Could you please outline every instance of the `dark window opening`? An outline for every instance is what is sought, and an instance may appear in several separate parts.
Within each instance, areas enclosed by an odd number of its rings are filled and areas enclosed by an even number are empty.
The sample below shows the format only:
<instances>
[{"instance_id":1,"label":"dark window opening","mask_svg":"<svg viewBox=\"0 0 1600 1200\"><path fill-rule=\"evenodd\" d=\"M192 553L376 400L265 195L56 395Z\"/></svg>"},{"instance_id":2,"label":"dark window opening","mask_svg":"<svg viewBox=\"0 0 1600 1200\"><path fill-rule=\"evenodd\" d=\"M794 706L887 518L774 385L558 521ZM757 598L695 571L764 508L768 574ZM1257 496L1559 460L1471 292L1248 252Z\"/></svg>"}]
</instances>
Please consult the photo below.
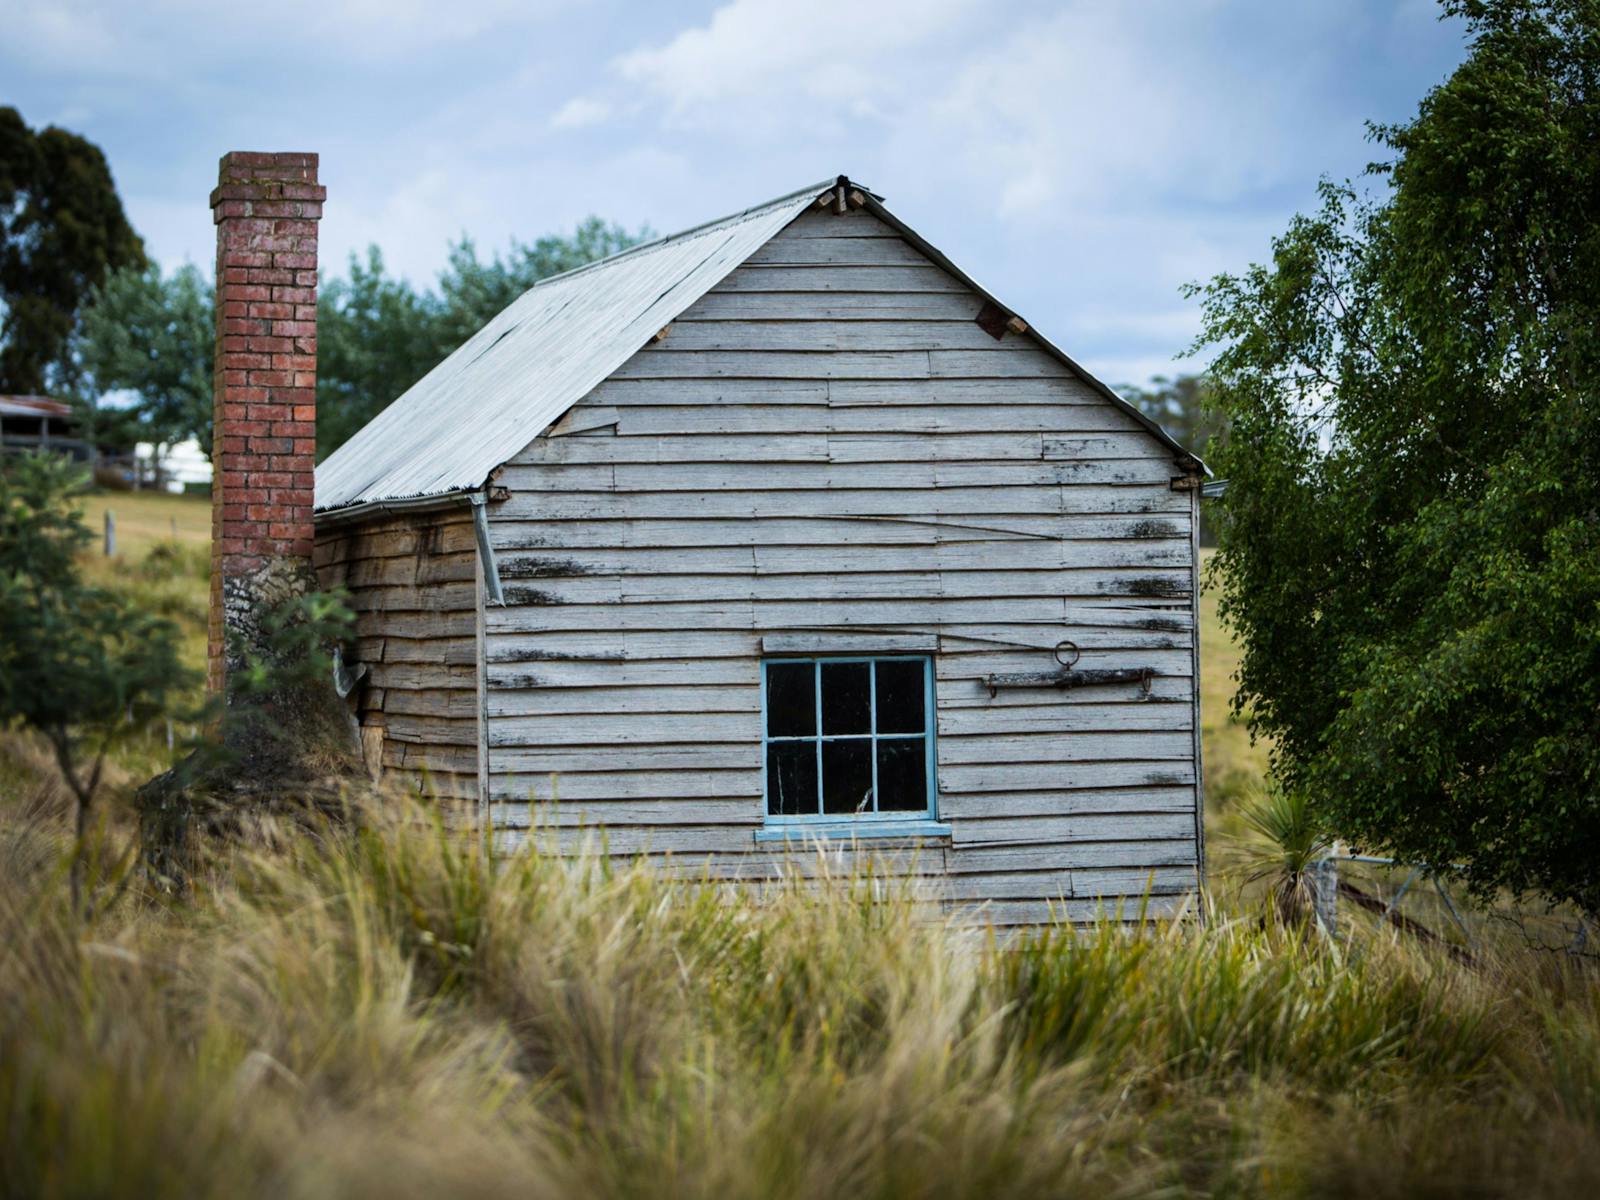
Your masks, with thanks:
<instances>
[{"instance_id":1,"label":"dark window opening","mask_svg":"<svg viewBox=\"0 0 1600 1200\"><path fill-rule=\"evenodd\" d=\"M932 667L930 658L779 659L764 664L764 701L767 809L769 817L843 819L926 814L932 811Z\"/></svg>"}]
</instances>

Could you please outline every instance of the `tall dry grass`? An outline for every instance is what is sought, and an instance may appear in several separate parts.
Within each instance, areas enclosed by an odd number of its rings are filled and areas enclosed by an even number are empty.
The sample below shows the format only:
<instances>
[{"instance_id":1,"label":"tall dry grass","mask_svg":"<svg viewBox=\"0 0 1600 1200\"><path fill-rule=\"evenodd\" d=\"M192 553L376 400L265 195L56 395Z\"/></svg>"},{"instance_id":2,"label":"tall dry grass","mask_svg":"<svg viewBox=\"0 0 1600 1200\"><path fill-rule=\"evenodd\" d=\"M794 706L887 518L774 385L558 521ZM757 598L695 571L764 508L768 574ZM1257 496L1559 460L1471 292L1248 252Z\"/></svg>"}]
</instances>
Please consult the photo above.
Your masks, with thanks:
<instances>
[{"instance_id":1,"label":"tall dry grass","mask_svg":"<svg viewBox=\"0 0 1600 1200\"><path fill-rule=\"evenodd\" d=\"M788 880L754 900L709 883L675 883L645 869L523 855L496 860L419 809L363 813L359 833L265 831L253 846L219 850L193 897L164 903L130 886L121 903L86 927L74 922L66 896L60 823L45 804L0 813L0 1192L9 1196L696 1196L1573 1195L1600 1188L1600 1006L1594 977L1553 962L1505 959L1473 971L1380 936L1338 955L1254 917L1214 910L1180 925L1050 930L1010 946L950 926L892 882L869 875Z\"/></svg>"}]
</instances>

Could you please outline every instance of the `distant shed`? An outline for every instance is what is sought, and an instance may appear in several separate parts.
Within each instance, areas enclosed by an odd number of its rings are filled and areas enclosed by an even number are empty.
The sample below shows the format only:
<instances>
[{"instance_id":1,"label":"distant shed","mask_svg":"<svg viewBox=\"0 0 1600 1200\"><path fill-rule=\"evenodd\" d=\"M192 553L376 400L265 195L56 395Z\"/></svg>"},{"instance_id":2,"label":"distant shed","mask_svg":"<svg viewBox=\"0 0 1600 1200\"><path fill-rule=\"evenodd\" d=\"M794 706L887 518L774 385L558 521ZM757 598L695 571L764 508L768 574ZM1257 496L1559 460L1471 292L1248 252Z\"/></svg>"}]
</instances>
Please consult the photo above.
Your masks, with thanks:
<instances>
[{"instance_id":1,"label":"distant shed","mask_svg":"<svg viewBox=\"0 0 1600 1200\"><path fill-rule=\"evenodd\" d=\"M533 829L550 844L573 849L602 829L610 853L669 856L675 868L761 876L787 846L826 838L905 854L956 903L1001 926L1088 914L1105 897L1152 895L1158 909L1193 889L1201 866L1196 527L1203 465L969 278L861 186L841 177L541 283L507 308L316 470L316 561L323 583L347 586L358 614L359 712L371 762L439 796L475 803L509 845Z\"/></svg>"}]
</instances>

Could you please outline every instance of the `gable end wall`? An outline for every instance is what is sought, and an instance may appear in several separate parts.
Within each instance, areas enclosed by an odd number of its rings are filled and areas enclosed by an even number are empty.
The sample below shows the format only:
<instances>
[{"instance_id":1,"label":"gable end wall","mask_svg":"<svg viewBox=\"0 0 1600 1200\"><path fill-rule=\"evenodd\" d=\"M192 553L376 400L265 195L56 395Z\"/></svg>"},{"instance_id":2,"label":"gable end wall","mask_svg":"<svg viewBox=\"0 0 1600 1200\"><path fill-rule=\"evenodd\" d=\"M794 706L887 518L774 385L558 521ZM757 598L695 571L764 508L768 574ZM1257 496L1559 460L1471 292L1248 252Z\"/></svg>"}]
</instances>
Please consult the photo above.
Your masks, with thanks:
<instances>
[{"instance_id":1,"label":"gable end wall","mask_svg":"<svg viewBox=\"0 0 1600 1200\"><path fill-rule=\"evenodd\" d=\"M991 337L973 322L983 301L871 215L809 212L767 244L502 471L511 498L491 508L491 532L508 605L485 610L488 772L496 822L523 828L535 814L555 843L575 846L603 824L611 853L672 854L676 869L694 871L715 854L719 871L756 876L773 869L771 847L753 840L762 822L760 647L765 634L852 631L936 636L938 815L955 828L951 842L904 858L953 900L1004 926L1093 913L1103 897L1154 892L1157 908L1194 888L1198 856L1192 495L1172 491L1173 452L1026 336ZM1080 645L1083 667L1152 667L1158 674L1149 700L1134 683L1074 691L1010 690L991 699L981 679L992 673L1050 670L1059 639Z\"/></svg>"}]
</instances>

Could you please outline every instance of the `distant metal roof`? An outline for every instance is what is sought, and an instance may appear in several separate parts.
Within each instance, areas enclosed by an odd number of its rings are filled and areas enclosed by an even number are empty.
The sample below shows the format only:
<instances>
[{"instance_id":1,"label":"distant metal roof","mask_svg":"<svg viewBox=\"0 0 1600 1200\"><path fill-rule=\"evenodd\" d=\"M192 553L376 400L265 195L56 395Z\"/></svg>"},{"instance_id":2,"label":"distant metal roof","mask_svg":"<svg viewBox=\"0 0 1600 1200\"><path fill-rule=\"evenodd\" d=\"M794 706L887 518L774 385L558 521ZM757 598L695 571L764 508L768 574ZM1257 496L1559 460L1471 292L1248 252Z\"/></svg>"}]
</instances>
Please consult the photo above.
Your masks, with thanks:
<instances>
[{"instance_id":1,"label":"distant metal roof","mask_svg":"<svg viewBox=\"0 0 1600 1200\"><path fill-rule=\"evenodd\" d=\"M742 212L638 247L537 283L334 452L316 470L315 507L319 515L371 506L413 503L482 488L494 470L517 453L636 353L656 334L711 289L827 191L840 185L863 192L869 210L890 224L931 259L1000 309L1006 307L890 212L865 187L839 175ZM1161 428L1030 328L1029 337L1184 458L1200 462Z\"/></svg>"},{"instance_id":2,"label":"distant metal roof","mask_svg":"<svg viewBox=\"0 0 1600 1200\"><path fill-rule=\"evenodd\" d=\"M25 416L67 417L72 415L71 405L45 397L29 395L0 395L0 412L6 415Z\"/></svg>"}]
</instances>

